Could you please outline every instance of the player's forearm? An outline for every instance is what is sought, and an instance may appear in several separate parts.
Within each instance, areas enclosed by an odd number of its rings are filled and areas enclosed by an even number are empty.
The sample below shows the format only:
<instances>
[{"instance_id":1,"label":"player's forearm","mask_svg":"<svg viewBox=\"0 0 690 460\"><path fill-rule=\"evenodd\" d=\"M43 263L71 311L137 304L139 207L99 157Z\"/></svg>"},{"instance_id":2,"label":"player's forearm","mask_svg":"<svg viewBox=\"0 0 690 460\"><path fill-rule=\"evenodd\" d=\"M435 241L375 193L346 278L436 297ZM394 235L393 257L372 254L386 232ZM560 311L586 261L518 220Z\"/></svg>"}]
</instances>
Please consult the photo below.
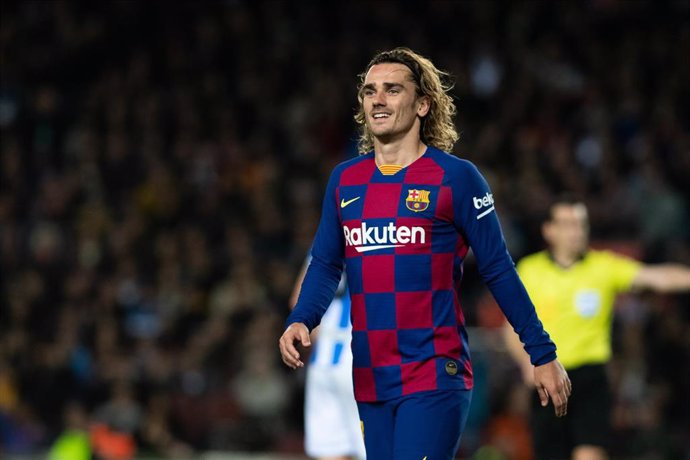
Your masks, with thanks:
<instances>
[{"instance_id":1,"label":"player's forearm","mask_svg":"<svg viewBox=\"0 0 690 460\"><path fill-rule=\"evenodd\" d=\"M530 362L534 365L540 365L556 359L556 347L543 327L536 314L535 310L523 285L511 264L502 273L491 281L488 285L497 302L522 343L524 343L524 349L530 357Z\"/></svg>"},{"instance_id":2,"label":"player's forearm","mask_svg":"<svg viewBox=\"0 0 690 460\"><path fill-rule=\"evenodd\" d=\"M342 274L342 267L326 263L314 257L309 265L301 289L295 309L291 312L286 321L286 327L293 323L298 322L304 323L308 327L309 331L313 330L318 324L333 298Z\"/></svg>"},{"instance_id":3,"label":"player's forearm","mask_svg":"<svg viewBox=\"0 0 690 460\"><path fill-rule=\"evenodd\" d=\"M286 326L296 322L304 323L310 331L318 325L334 296L342 274L344 242L336 207L335 190L340 172L337 167L331 175L324 196L321 219L312 245L310 262L304 279L302 283L296 306L287 319Z\"/></svg>"},{"instance_id":4,"label":"player's forearm","mask_svg":"<svg viewBox=\"0 0 690 460\"><path fill-rule=\"evenodd\" d=\"M507 250L497 215L494 209L494 202L488 184L473 164L463 163L461 182L463 187L454 187L454 203L458 229L464 236L475 254L480 274L523 343L532 363L536 365L544 364L556 358L555 346L544 329L536 314L534 307L516 271L512 260Z\"/></svg>"},{"instance_id":5,"label":"player's forearm","mask_svg":"<svg viewBox=\"0 0 690 460\"><path fill-rule=\"evenodd\" d=\"M540 365L556 359L555 346L537 316L535 309L508 253L497 220L486 228L486 234L472 238L477 243L473 247L477 259L479 272L511 325L524 345L524 349L529 355L532 365Z\"/></svg>"}]
</instances>

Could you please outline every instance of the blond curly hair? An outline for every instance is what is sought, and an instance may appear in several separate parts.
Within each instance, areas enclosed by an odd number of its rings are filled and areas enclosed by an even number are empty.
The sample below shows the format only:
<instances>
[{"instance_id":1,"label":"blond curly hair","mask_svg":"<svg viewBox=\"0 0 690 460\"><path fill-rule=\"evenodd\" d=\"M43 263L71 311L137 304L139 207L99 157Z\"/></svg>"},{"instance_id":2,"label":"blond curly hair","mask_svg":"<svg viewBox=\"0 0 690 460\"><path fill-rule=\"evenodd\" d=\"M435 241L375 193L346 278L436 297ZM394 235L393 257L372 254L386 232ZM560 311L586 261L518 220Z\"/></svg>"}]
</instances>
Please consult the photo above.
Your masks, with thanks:
<instances>
[{"instance_id":1,"label":"blond curly hair","mask_svg":"<svg viewBox=\"0 0 690 460\"><path fill-rule=\"evenodd\" d=\"M358 148L361 155L374 149L374 138L366 123L366 119L363 107L363 98L361 92L367 72L375 65L383 63L400 63L409 68L419 96L427 96L430 101L430 109L426 116L421 120L420 137L424 143L445 151L450 152L459 137L454 124L453 118L457 111L453 99L448 93L452 89L453 84L449 74L436 68L430 60L405 47L399 47L391 50L380 52L374 56L365 69L359 76L358 95L359 107L354 119L360 126L360 136Z\"/></svg>"}]
</instances>

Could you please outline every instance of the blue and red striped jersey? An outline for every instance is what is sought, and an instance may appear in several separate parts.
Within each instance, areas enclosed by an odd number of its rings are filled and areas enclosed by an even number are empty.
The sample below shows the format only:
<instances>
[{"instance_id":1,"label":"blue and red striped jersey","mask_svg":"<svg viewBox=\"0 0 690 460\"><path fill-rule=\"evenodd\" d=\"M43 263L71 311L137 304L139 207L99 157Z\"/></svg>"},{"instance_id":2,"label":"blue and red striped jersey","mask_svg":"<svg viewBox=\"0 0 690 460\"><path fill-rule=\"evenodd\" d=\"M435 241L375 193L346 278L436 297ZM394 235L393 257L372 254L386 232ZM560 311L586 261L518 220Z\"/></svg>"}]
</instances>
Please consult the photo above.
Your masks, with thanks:
<instances>
[{"instance_id":1,"label":"blue and red striped jersey","mask_svg":"<svg viewBox=\"0 0 690 460\"><path fill-rule=\"evenodd\" d=\"M421 157L393 175L383 175L376 166L373 152L340 164L333 171L326 189L321 218L312 249L312 258L303 283L297 305L285 323L303 322L310 330L316 326L330 303L345 266L351 299L353 374L356 399L361 402L382 401L421 391L449 389L469 389L473 386L471 363L465 324L459 298L464 259L471 247L482 277L523 342L533 364L543 364L556 358L556 348L543 327L507 251L488 184L473 164L429 146Z\"/></svg>"}]
</instances>

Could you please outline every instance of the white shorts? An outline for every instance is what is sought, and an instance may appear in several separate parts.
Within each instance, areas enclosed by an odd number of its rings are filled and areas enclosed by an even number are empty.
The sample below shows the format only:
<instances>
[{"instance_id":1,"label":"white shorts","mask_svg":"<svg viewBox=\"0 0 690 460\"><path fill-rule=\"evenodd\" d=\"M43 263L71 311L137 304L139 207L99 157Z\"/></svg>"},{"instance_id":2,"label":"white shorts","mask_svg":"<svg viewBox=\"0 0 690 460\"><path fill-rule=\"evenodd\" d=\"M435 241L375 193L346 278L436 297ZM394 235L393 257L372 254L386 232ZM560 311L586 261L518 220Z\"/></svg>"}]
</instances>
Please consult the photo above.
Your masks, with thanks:
<instances>
[{"instance_id":1,"label":"white shorts","mask_svg":"<svg viewBox=\"0 0 690 460\"><path fill-rule=\"evenodd\" d=\"M306 452L310 457L350 456L360 459L365 459L365 452L358 411L353 391L351 361L345 359L346 365L331 366L315 365L307 366L305 404L305 446Z\"/></svg>"}]
</instances>

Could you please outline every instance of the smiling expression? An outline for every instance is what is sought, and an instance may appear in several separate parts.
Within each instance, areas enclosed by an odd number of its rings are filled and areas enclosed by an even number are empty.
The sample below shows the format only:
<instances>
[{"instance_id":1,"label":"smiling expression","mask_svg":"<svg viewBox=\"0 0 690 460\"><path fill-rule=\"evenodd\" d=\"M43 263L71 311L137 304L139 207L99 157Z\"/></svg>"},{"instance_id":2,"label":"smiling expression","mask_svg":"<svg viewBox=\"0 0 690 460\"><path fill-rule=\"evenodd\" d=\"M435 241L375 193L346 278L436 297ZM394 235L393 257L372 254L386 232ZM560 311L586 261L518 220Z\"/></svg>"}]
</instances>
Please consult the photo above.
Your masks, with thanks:
<instances>
[{"instance_id":1,"label":"smiling expression","mask_svg":"<svg viewBox=\"0 0 690 460\"><path fill-rule=\"evenodd\" d=\"M397 63L381 63L371 67L367 73L360 94L365 115L365 120L368 128L376 139L382 142L387 143L403 137L413 130L419 131L421 124L421 118L428 114L429 106L427 97L418 95L411 71L405 65Z\"/></svg>"}]
</instances>

